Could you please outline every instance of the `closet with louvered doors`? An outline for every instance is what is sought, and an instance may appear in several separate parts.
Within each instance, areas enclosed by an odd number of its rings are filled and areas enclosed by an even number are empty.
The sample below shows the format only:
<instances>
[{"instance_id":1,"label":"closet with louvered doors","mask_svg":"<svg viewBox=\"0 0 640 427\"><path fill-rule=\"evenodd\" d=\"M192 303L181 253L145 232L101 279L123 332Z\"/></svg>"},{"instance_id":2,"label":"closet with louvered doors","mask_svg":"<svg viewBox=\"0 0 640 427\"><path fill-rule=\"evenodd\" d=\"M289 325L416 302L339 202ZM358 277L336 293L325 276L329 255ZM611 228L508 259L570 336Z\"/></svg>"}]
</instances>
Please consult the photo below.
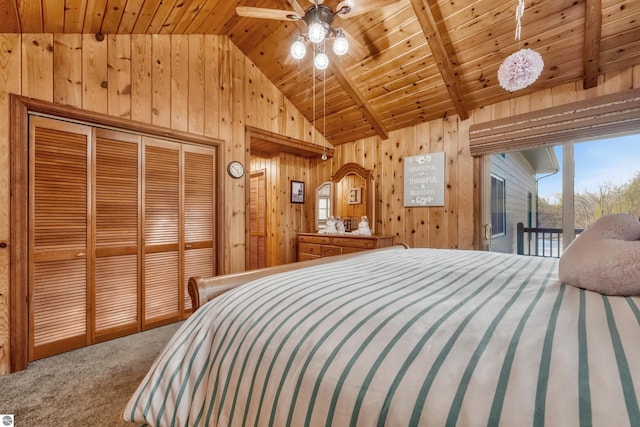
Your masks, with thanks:
<instances>
[{"instance_id":1,"label":"closet with louvered doors","mask_svg":"<svg viewBox=\"0 0 640 427\"><path fill-rule=\"evenodd\" d=\"M186 318L191 308L186 286L190 275L216 275L215 223L216 219L216 149L153 138L126 132L104 129L40 117L30 117L30 287L29 361Z\"/></svg>"},{"instance_id":2,"label":"closet with louvered doors","mask_svg":"<svg viewBox=\"0 0 640 427\"><path fill-rule=\"evenodd\" d=\"M143 142L144 163L143 190L144 195L143 210L144 221L143 236L144 245L143 258L143 330L185 318L192 311L187 286L189 276L211 276L217 274L214 261L215 253L215 210L216 202L215 175L215 150L211 148L184 144L144 137Z\"/></svg>"},{"instance_id":3,"label":"closet with louvered doors","mask_svg":"<svg viewBox=\"0 0 640 427\"><path fill-rule=\"evenodd\" d=\"M195 276L210 277L218 274L216 263L212 262L215 258L217 252L215 235L217 235L216 222L216 207L218 203L216 196L215 180L210 178L217 176L216 161L216 152L211 148L192 145L182 145L184 179L183 222L184 258L183 287L183 308L185 313L191 313L191 301L188 295L188 278Z\"/></svg>"},{"instance_id":4,"label":"closet with louvered doors","mask_svg":"<svg viewBox=\"0 0 640 427\"><path fill-rule=\"evenodd\" d=\"M141 135L102 129L94 129L93 189L93 209L95 221L95 265L93 286L90 287L94 304L94 315L91 319L95 342L111 339L140 331L139 305L141 292L139 267L141 263L140 239L141 207L140 200L141 160Z\"/></svg>"},{"instance_id":5,"label":"closet with louvered doors","mask_svg":"<svg viewBox=\"0 0 640 427\"><path fill-rule=\"evenodd\" d=\"M90 304L91 283L93 264L91 249L92 234L90 197L92 192L90 175L91 151L91 127L37 117L30 117L29 135L30 168L29 260L29 361L88 345L92 342L89 325L93 309Z\"/></svg>"}]
</instances>

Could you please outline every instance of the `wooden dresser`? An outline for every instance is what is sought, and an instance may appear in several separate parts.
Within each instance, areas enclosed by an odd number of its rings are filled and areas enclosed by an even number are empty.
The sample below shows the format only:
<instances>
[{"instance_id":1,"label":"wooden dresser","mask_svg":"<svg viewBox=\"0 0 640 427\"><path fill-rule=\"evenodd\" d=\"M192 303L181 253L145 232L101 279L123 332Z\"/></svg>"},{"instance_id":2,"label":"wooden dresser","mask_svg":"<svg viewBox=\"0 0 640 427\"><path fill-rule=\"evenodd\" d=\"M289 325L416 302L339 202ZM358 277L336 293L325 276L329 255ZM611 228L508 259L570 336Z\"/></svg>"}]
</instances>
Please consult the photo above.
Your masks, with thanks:
<instances>
[{"instance_id":1,"label":"wooden dresser","mask_svg":"<svg viewBox=\"0 0 640 427\"><path fill-rule=\"evenodd\" d=\"M351 253L392 246L394 243L394 236L380 236L376 235L368 236L363 236L347 234L343 235L308 233L298 233L297 238L297 260L301 261L324 257Z\"/></svg>"}]
</instances>

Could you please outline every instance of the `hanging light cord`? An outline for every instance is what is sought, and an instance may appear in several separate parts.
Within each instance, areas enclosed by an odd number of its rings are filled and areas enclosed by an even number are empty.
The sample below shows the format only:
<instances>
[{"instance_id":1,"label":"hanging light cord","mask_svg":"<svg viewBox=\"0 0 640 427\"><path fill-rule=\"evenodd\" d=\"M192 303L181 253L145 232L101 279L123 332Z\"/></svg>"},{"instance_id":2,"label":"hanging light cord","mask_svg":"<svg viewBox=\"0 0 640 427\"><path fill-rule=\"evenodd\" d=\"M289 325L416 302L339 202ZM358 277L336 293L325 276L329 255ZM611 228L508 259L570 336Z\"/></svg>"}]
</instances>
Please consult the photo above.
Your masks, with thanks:
<instances>
[{"instance_id":1,"label":"hanging light cord","mask_svg":"<svg viewBox=\"0 0 640 427\"><path fill-rule=\"evenodd\" d=\"M524 13L525 6L524 1L525 0L519 0L519 3L516 9L516 25L515 38L516 40L520 40L521 34L521 19Z\"/></svg>"},{"instance_id":2,"label":"hanging light cord","mask_svg":"<svg viewBox=\"0 0 640 427\"><path fill-rule=\"evenodd\" d=\"M326 103L326 69L327 68L323 69L323 151L322 160L326 160L327 156L326 155Z\"/></svg>"},{"instance_id":3,"label":"hanging light cord","mask_svg":"<svg viewBox=\"0 0 640 427\"><path fill-rule=\"evenodd\" d=\"M312 144L316 145L315 144L315 132L316 108L316 88L315 90L316 83L316 79L315 66L312 62L312 119L313 124L312 131ZM315 52L315 47L314 50Z\"/></svg>"}]
</instances>

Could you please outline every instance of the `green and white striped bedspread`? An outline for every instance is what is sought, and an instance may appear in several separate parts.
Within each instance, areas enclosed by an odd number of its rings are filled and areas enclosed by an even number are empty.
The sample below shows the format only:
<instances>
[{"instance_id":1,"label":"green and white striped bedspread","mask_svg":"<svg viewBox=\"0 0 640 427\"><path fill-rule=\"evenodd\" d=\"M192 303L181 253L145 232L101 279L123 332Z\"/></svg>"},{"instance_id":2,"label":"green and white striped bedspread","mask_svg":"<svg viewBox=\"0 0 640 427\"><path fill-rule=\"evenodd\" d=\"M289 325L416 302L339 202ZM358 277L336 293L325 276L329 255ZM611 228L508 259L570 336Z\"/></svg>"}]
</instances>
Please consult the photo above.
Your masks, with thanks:
<instances>
[{"instance_id":1,"label":"green and white striped bedspread","mask_svg":"<svg viewBox=\"0 0 640 427\"><path fill-rule=\"evenodd\" d=\"M155 362L124 410L125 419L154 426L499 426L640 426L640 298L608 297L562 284L557 279L557 259L529 257L476 251L422 249L367 252L356 258L275 275L239 287L204 305L187 320Z\"/></svg>"}]
</instances>

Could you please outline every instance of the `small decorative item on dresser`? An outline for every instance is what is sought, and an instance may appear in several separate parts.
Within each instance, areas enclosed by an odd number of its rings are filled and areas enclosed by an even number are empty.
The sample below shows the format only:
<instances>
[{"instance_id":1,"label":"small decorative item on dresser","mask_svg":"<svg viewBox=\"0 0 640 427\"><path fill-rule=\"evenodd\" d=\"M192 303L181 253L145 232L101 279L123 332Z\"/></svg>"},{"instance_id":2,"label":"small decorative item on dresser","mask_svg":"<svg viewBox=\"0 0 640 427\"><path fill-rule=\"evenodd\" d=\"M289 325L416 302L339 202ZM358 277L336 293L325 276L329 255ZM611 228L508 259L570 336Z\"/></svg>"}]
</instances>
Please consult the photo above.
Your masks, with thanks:
<instances>
[{"instance_id":1,"label":"small decorative item on dresser","mask_svg":"<svg viewBox=\"0 0 640 427\"><path fill-rule=\"evenodd\" d=\"M352 231L352 218L350 217L345 217L343 220L344 226L344 230L347 234L348 233Z\"/></svg>"},{"instance_id":2,"label":"small decorative item on dresser","mask_svg":"<svg viewBox=\"0 0 640 427\"><path fill-rule=\"evenodd\" d=\"M334 217L330 217L327 221L326 223L326 227L319 233L321 234L337 234L336 221Z\"/></svg>"},{"instance_id":3,"label":"small decorative item on dresser","mask_svg":"<svg viewBox=\"0 0 640 427\"><path fill-rule=\"evenodd\" d=\"M369 236L373 234L372 233L368 222L368 218L366 216L362 216L359 224L357 229L353 233L357 235Z\"/></svg>"}]
</instances>

